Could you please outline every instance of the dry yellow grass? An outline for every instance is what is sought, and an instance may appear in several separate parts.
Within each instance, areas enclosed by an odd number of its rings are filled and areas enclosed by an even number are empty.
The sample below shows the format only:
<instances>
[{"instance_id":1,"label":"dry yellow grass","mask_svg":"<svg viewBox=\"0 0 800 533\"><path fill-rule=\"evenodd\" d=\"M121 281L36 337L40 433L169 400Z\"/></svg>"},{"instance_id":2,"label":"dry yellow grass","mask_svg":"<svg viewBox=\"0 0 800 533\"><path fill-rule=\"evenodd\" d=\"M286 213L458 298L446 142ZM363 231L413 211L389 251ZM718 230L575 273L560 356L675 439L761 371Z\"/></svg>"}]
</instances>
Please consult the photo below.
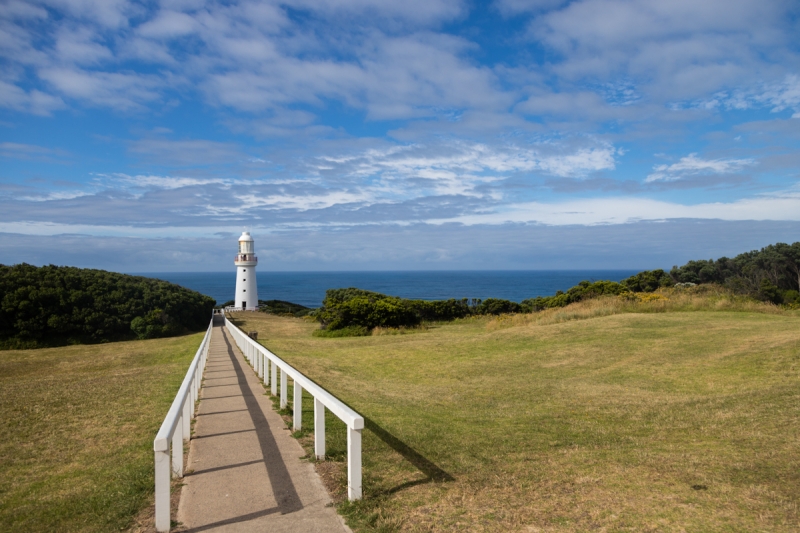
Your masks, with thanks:
<instances>
[{"instance_id":1,"label":"dry yellow grass","mask_svg":"<svg viewBox=\"0 0 800 533\"><path fill-rule=\"evenodd\" d=\"M647 310L632 302L600 300L529 316L469 319L432 327L416 334L330 339L311 337L315 323L251 313L240 316L267 346L363 414L369 420L364 435L365 501L340 508L358 531L797 531L800 524L800 320L797 313L717 295L665 294L670 299L650 302ZM330 446L335 456L344 450L343 433L330 421Z\"/></svg>"}]
</instances>

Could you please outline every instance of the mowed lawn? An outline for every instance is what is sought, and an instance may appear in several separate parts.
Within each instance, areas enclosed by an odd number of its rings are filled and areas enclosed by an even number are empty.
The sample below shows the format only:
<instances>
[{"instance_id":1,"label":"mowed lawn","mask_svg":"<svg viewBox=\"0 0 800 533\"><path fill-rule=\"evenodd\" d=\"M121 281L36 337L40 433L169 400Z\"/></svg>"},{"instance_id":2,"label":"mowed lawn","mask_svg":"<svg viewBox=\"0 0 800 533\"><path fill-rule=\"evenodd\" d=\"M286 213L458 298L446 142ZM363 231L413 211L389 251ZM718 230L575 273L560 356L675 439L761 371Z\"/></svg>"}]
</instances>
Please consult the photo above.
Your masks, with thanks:
<instances>
[{"instance_id":1,"label":"mowed lawn","mask_svg":"<svg viewBox=\"0 0 800 533\"><path fill-rule=\"evenodd\" d=\"M33 350L0 351L0 531L55 532L99 532L118 531L130 526L133 518L153 497L153 439L202 340L202 333L174 338Z\"/></svg>"},{"instance_id":2,"label":"mowed lawn","mask_svg":"<svg viewBox=\"0 0 800 533\"><path fill-rule=\"evenodd\" d=\"M800 523L800 317L797 313L699 312L630 313L545 325L533 323L507 326L487 318L461 320L412 334L345 338L313 338L314 322L254 313L238 314L245 330L258 330L261 342L364 415L364 502L340 508L359 531L799 531ZM342 429L329 422L329 453L340 458L345 449ZM312 424L310 400L304 406L304 425Z\"/></svg>"}]
</instances>

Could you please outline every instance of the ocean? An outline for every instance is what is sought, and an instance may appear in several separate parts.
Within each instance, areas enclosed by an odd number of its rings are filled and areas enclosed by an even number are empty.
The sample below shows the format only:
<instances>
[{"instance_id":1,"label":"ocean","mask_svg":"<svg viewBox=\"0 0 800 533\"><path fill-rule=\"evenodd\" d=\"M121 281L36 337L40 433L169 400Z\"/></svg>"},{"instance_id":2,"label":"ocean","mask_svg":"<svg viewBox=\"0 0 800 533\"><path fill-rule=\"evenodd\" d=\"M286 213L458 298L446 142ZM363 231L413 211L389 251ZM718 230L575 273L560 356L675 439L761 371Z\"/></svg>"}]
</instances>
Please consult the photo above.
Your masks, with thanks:
<instances>
[{"instance_id":1,"label":"ocean","mask_svg":"<svg viewBox=\"0 0 800 533\"><path fill-rule=\"evenodd\" d=\"M595 281L602 280L619 281L637 273L637 270L543 270L539 271L381 271L359 272L258 272L258 295L261 300L283 300L311 307L320 307L327 289L353 287L405 298L430 300L472 298L498 298L519 302L528 298L553 295L559 290L565 291L583 280ZM233 299L235 287L235 270L225 272L183 273L178 272L137 274L171 282L210 296L220 304Z\"/></svg>"}]
</instances>

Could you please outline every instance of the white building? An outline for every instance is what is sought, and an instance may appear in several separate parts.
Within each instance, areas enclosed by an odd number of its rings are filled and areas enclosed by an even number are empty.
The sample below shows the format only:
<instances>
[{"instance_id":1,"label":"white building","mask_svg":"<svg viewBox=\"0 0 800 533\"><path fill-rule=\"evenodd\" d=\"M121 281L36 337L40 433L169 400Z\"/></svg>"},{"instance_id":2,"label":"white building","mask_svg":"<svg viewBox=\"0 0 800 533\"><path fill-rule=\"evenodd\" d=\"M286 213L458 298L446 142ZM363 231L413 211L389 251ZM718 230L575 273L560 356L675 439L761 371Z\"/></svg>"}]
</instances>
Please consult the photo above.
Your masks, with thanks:
<instances>
[{"instance_id":1,"label":"white building","mask_svg":"<svg viewBox=\"0 0 800 533\"><path fill-rule=\"evenodd\" d=\"M258 306L258 299L256 273L257 258L254 251L254 241L248 232L243 232L238 241L239 247L235 260L235 264L237 268L235 296L234 300L236 308L242 308L248 310L256 310Z\"/></svg>"}]
</instances>

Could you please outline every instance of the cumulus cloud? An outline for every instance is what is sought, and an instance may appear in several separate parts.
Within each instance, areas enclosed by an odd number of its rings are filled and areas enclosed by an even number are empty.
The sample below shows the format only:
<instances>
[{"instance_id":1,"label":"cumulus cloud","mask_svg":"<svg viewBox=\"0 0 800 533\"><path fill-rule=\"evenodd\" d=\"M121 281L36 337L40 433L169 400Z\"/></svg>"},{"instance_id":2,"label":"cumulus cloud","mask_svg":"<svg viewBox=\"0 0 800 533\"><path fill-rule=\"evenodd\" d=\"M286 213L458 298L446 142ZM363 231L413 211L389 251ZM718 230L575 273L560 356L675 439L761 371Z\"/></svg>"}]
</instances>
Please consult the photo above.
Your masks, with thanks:
<instances>
[{"instance_id":1,"label":"cumulus cloud","mask_svg":"<svg viewBox=\"0 0 800 533\"><path fill-rule=\"evenodd\" d=\"M698 158L696 153L692 153L687 156L680 159L679 162L670 165L662 164L654 167L654 172L648 175L644 182L669 181L673 181L681 179L687 176L702 174L724 174L740 172L743 168L757 164L752 158L738 159L714 159L710 160Z\"/></svg>"}]
</instances>

